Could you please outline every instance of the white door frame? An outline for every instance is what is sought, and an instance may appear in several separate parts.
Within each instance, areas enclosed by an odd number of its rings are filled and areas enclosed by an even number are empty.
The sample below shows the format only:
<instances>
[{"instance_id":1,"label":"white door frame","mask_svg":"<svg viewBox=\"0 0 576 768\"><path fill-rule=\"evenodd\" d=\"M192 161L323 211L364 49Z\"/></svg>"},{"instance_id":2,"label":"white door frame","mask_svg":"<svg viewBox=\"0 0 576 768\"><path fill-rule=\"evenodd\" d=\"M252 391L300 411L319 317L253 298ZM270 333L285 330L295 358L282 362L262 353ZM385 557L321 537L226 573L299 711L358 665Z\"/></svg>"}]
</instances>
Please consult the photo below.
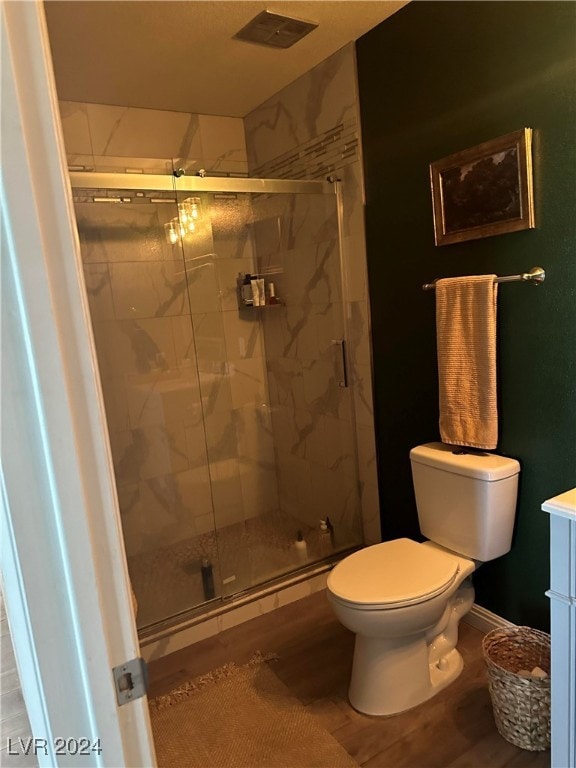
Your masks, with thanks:
<instances>
[{"instance_id":1,"label":"white door frame","mask_svg":"<svg viewBox=\"0 0 576 768\"><path fill-rule=\"evenodd\" d=\"M1 147L2 175L0 188L2 236L2 396L0 501L2 586L22 687L34 738L43 740L37 753L39 766L156 766L146 696L118 707L111 669L139 655L121 527L94 346L91 333L43 6L40 2L1 2ZM58 756L54 739L89 739L88 755L73 755L74 741Z\"/></svg>"}]
</instances>

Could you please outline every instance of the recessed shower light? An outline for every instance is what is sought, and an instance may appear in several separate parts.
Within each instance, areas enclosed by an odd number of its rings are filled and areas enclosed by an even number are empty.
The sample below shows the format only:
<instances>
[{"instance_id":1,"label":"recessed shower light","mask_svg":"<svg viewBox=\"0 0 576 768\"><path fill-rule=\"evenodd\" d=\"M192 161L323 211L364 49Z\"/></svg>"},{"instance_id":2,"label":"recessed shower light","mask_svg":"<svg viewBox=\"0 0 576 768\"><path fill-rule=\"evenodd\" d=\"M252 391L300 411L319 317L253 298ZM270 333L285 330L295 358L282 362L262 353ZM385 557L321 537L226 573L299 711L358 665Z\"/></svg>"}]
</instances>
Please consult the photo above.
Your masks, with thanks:
<instances>
[{"instance_id":1,"label":"recessed shower light","mask_svg":"<svg viewBox=\"0 0 576 768\"><path fill-rule=\"evenodd\" d=\"M234 39L279 48L289 48L316 28L319 24L273 13L269 11L264 11L259 14L234 35Z\"/></svg>"}]
</instances>

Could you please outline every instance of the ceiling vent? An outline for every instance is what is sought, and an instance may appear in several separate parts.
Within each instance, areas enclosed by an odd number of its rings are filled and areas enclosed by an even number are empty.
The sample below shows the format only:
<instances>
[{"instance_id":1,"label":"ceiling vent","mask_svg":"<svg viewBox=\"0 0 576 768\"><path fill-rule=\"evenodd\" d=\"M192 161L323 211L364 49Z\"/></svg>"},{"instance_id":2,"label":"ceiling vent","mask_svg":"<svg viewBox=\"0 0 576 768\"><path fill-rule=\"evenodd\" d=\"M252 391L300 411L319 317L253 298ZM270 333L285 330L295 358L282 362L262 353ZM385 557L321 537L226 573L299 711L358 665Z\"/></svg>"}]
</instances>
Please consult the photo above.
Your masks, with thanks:
<instances>
[{"instance_id":1,"label":"ceiling vent","mask_svg":"<svg viewBox=\"0 0 576 768\"><path fill-rule=\"evenodd\" d=\"M318 24L284 16L267 11L263 11L239 31L234 37L235 39L278 48L289 48L316 28Z\"/></svg>"}]
</instances>

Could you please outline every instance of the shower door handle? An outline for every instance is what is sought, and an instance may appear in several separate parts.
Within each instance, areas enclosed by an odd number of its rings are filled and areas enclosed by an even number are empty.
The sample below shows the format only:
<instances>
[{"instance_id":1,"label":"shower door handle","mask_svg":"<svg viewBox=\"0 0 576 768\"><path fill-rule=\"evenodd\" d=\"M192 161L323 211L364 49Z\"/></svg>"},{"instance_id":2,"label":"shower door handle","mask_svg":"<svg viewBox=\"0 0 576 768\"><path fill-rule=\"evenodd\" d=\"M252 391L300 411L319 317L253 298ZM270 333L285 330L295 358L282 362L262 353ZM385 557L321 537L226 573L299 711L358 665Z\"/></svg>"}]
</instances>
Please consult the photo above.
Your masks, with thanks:
<instances>
[{"instance_id":1,"label":"shower door handle","mask_svg":"<svg viewBox=\"0 0 576 768\"><path fill-rule=\"evenodd\" d=\"M332 343L340 348L339 363L340 369L338 381L339 387L346 388L349 386L348 377L348 371L346 353L346 343L345 339L333 339Z\"/></svg>"}]
</instances>

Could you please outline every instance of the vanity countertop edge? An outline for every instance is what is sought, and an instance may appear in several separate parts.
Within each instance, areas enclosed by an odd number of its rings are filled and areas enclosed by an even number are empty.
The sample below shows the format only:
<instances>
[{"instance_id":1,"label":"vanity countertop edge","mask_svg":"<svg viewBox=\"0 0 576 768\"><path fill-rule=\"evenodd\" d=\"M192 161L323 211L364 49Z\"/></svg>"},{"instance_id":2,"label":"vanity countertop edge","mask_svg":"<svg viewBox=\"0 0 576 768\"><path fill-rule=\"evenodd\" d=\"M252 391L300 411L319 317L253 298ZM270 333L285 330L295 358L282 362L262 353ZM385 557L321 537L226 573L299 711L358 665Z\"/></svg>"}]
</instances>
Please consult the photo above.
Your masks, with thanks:
<instances>
[{"instance_id":1,"label":"vanity countertop edge","mask_svg":"<svg viewBox=\"0 0 576 768\"><path fill-rule=\"evenodd\" d=\"M543 511L556 515L572 519L576 519L576 487L559 495L546 500L541 507Z\"/></svg>"}]
</instances>

